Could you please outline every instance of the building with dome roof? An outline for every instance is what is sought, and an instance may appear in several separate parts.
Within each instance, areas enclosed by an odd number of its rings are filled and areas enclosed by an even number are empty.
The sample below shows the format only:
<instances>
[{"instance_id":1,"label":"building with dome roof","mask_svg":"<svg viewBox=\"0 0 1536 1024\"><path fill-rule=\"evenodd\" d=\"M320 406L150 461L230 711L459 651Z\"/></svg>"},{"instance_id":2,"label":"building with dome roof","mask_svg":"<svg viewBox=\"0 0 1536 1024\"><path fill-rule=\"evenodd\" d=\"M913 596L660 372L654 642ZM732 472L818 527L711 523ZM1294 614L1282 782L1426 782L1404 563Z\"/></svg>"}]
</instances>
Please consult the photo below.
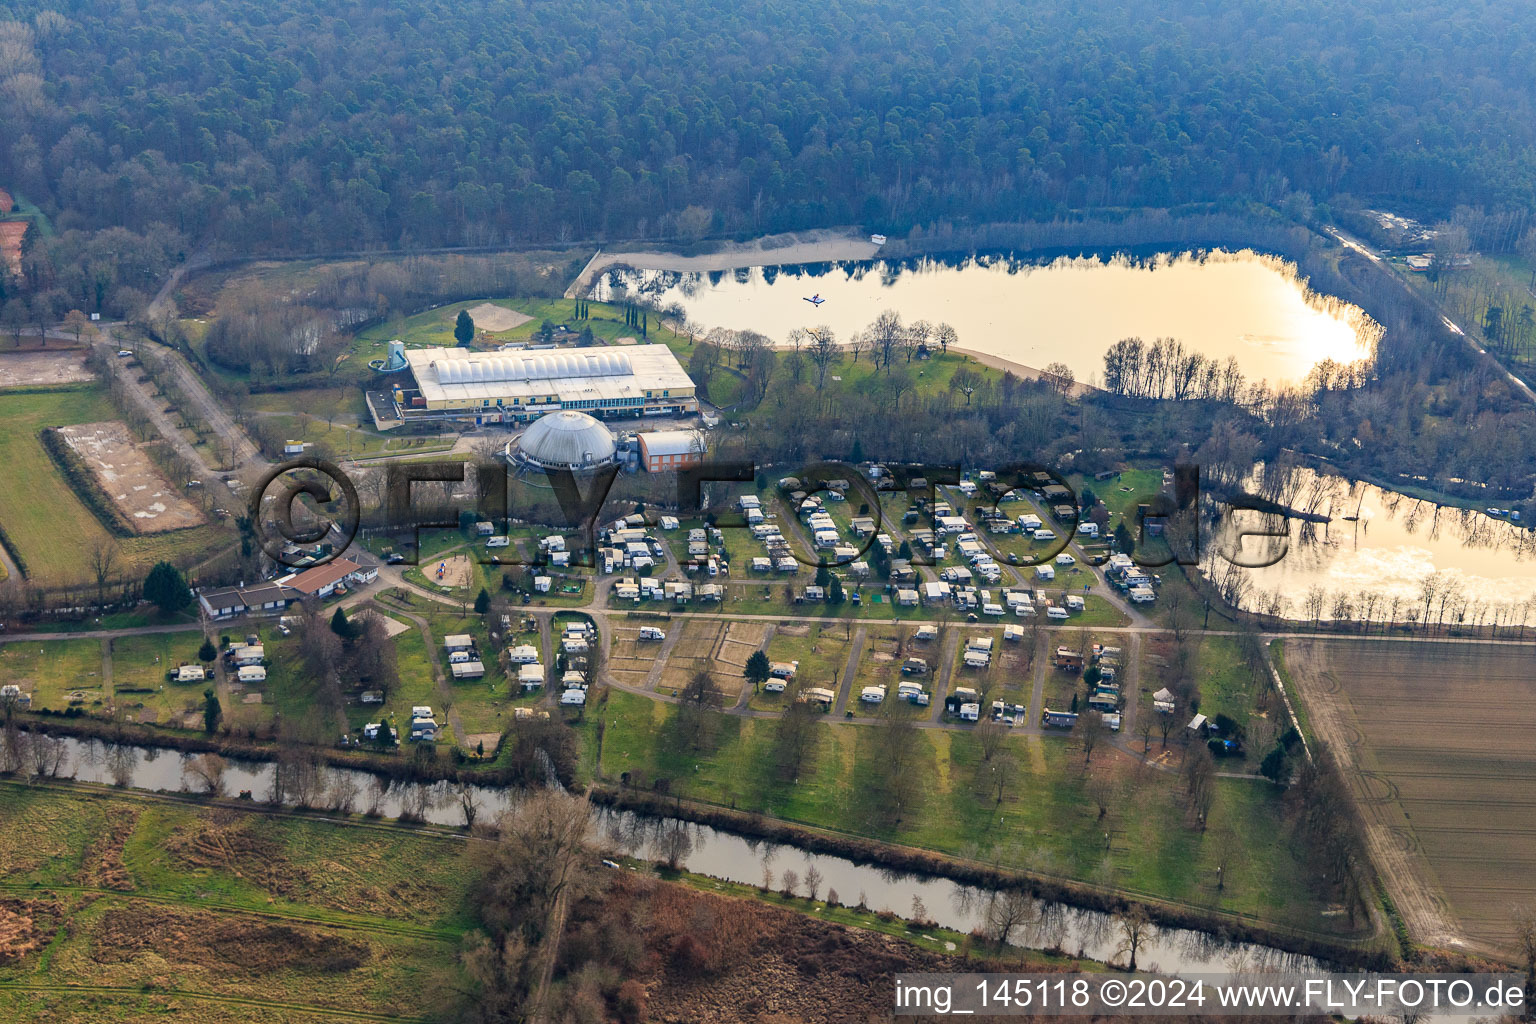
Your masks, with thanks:
<instances>
[{"instance_id":1,"label":"building with dome roof","mask_svg":"<svg viewBox=\"0 0 1536 1024\"><path fill-rule=\"evenodd\" d=\"M406 349L403 354L416 386L395 388L393 396L399 416L404 420L427 418L473 419L477 423L526 423L552 412L573 410L601 419L690 414L699 411L694 384L669 348L658 343L617 348L479 351L441 347Z\"/></svg>"},{"instance_id":2,"label":"building with dome roof","mask_svg":"<svg viewBox=\"0 0 1536 1024\"><path fill-rule=\"evenodd\" d=\"M508 460L514 464L549 470L586 470L614 464L617 458L616 442L609 429L593 417L581 412L565 410L541 416L517 439L509 443L506 449Z\"/></svg>"}]
</instances>

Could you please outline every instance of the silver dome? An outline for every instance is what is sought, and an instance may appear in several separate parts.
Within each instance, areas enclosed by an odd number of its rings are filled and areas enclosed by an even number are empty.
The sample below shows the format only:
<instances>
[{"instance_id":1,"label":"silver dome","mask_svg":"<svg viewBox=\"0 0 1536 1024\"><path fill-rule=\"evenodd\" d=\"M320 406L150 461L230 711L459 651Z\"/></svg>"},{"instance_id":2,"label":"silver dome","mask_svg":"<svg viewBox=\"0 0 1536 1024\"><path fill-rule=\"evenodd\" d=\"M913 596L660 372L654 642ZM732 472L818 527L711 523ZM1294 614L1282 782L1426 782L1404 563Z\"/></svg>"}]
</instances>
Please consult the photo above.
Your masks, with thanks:
<instances>
[{"instance_id":1,"label":"silver dome","mask_svg":"<svg viewBox=\"0 0 1536 1024\"><path fill-rule=\"evenodd\" d=\"M589 415L574 411L561 411L544 415L533 423L517 441L515 447L518 458L548 468L577 468L610 464L616 456L616 445L611 432L601 423Z\"/></svg>"}]
</instances>

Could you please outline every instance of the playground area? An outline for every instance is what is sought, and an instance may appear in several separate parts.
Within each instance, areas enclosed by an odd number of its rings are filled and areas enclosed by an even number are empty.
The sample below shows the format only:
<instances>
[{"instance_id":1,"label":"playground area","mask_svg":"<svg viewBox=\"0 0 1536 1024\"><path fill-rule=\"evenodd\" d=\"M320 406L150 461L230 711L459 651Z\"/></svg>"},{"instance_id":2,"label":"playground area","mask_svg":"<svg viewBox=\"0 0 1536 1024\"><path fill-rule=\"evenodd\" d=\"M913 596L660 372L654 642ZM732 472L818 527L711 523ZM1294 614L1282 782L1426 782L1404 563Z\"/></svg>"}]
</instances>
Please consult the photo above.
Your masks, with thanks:
<instances>
[{"instance_id":1,"label":"playground area","mask_svg":"<svg viewBox=\"0 0 1536 1024\"><path fill-rule=\"evenodd\" d=\"M469 586L473 578L474 564L467 555L458 555L451 558L434 562L425 567L424 573L428 580L440 586L451 589L461 589Z\"/></svg>"}]
</instances>

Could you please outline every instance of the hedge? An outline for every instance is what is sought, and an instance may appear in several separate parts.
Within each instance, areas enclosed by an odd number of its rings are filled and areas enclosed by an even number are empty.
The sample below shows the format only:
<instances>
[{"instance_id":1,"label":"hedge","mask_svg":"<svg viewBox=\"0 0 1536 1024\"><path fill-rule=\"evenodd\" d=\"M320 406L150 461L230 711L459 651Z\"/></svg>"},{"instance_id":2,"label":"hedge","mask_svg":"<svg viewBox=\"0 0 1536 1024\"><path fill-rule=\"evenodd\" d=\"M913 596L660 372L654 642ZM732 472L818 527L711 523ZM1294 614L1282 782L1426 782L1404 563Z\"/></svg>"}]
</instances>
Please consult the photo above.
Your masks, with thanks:
<instances>
[{"instance_id":1,"label":"hedge","mask_svg":"<svg viewBox=\"0 0 1536 1024\"><path fill-rule=\"evenodd\" d=\"M137 535L130 521L104 489L82 457L70 446L57 429L49 427L41 431L39 437L43 446L82 502L112 534L118 537L131 537Z\"/></svg>"}]
</instances>

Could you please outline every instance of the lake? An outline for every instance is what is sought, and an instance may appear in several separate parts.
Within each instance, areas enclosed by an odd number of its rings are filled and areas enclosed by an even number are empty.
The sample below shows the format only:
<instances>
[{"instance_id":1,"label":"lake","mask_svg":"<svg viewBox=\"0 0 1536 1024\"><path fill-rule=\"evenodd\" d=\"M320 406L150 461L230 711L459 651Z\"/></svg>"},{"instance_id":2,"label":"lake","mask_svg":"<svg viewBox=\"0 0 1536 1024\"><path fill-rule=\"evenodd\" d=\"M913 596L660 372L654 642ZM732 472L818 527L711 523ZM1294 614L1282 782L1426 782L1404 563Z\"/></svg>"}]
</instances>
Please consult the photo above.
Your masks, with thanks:
<instances>
[{"instance_id":1,"label":"lake","mask_svg":"<svg viewBox=\"0 0 1536 1024\"><path fill-rule=\"evenodd\" d=\"M639 291L667 306L679 303L702 326L757 330L781 345L793 328L827 324L842 341L889 308L908 322L919 319L953 325L963 349L1038 369L1055 360L1068 364L1081 382L1103 375L1103 353L1122 337L1174 337L1195 351L1223 360L1235 355L1248 381L1297 382L1322 359L1350 362L1371 357L1380 328L1357 307L1308 291L1290 263L1245 249L1133 259L1063 258L1044 264L997 256L980 256L954 261L928 259L899 263L880 261L684 274L662 271L611 271L599 278L593 297L609 298L618 286ZM818 307L804 300L815 294L826 300Z\"/></svg>"},{"instance_id":2,"label":"lake","mask_svg":"<svg viewBox=\"0 0 1536 1024\"><path fill-rule=\"evenodd\" d=\"M1517 627L1536 611L1536 532L1475 510L1440 505L1365 483L1298 468L1265 482L1260 467L1244 487L1296 510L1329 517L1323 524L1251 512L1225 513L1204 546L1202 569L1215 583L1235 588L1228 598L1242 608L1303 620L1340 618L1404 621L1411 620ZM1236 537L1238 532L1259 530L1282 532L1284 537ZM1229 569L1226 557L1251 566L1274 562L1261 568ZM1308 607L1309 592L1323 594L1321 607ZM1425 580L1435 578L1426 613ZM1350 608L1334 607L1339 594L1350 599Z\"/></svg>"}]
</instances>

